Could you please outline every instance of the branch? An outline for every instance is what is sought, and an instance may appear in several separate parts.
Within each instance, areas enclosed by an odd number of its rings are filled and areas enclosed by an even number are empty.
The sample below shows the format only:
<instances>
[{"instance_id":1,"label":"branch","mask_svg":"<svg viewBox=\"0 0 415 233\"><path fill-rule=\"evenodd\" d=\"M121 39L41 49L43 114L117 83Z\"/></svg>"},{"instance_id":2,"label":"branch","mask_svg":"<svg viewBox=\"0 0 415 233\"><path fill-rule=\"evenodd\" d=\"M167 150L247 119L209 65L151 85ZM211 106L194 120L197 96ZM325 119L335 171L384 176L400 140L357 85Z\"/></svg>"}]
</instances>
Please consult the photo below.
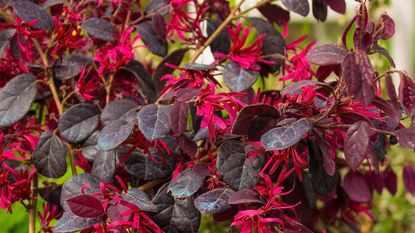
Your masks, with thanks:
<instances>
[{"instance_id":1,"label":"branch","mask_svg":"<svg viewBox=\"0 0 415 233\"><path fill-rule=\"evenodd\" d=\"M151 181L144 184L138 187L139 190L144 191L145 191L151 188L164 182L165 181L167 180L165 179L158 179Z\"/></svg>"},{"instance_id":2,"label":"branch","mask_svg":"<svg viewBox=\"0 0 415 233\"><path fill-rule=\"evenodd\" d=\"M28 232L31 233L35 233L36 231L36 217L37 203L38 185L38 178L37 173L35 173L33 178L32 189L33 194L30 205L29 214L29 219Z\"/></svg>"}]
</instances>

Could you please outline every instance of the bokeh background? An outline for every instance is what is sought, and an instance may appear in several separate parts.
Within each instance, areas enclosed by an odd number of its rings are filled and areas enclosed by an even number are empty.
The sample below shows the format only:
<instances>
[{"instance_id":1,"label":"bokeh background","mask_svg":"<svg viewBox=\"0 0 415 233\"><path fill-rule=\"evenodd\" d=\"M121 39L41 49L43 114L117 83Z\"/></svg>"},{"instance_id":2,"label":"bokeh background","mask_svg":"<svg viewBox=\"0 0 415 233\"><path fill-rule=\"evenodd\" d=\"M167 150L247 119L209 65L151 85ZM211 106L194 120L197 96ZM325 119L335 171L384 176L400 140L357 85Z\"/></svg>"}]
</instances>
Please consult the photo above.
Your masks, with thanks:
<instances>
[{"instance_id":1,"label":"bokeh background","mask_svg":"<svg viewBox=\"0 0 415 233\"><path fill-rule=\"evenodd\" d=\"M415 197L407 193L403 185L402 178L402 168L404 164L410 163L415 164L415 154L414 150L404 149L395 146L389 149L386 163L390 164L398 176L398 192L393 197L386 189L380 195L376 193L374 197L373 206L373 213L377 220L373 222L368 219L363 218L361 228L363 232L386 233L415 233ZM391 52L398 69L406 70L411 77L415 77L415 61L414 57L415 51L415 0L369 0L370 15L375 19L382 13L387 12L395 20L396 30L394 38L386 42L382 41L382 46ZM308 42L316 39L318 44L339 42L344 27L357 9L357 3L353 0L347 0L348 9L346 15L339 15L330 10L327 20L325 23L318 22L310 16L305 18L291 13L292 20L289 26L289 36L288 41L293 40L303 35L308 35ZM26 211L22 205L13 205L13 214L9 215L4 211L0 211L0 233L22 233L27 232L28 219ZM228 223L217 224L213 222L210 216L206 215L202 219L201 233L224 233L228 231ZM380 56L375 56L373 62L375 67L379 69L385 68L388 63ZM251 5L256 3L258 0L247 0L242 6L242 8L247 8ZM349 232L350 230L346 228L344 229L337 229L332 232ZM251 11L250 16L260 16L259 12ZM64 180L70 177L63 177ZM39 207L43 204L39 203Z\"/></svg>"}]
</instances>

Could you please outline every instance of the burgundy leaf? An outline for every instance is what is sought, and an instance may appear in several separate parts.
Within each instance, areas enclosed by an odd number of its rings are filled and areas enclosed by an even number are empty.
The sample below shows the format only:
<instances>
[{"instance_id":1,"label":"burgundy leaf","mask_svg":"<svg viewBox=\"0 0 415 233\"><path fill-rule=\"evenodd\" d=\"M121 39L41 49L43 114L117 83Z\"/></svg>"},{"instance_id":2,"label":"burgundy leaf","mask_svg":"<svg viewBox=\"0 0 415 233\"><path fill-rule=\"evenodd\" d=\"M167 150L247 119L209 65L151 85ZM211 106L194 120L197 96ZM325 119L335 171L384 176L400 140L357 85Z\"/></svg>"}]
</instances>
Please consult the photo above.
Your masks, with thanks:
<instances>
[{"instance_id":1,"label":"burgundy leaf","mask_svg":"<svg viewBox=\"0 0 415 233\"><path fill-rule=\"evenodd\" d=\"M203 194L198 196L194 201L195 207L202 213L211 213L209 214L219 213L231 208L231 207L228 202L229 197L234 193L235 193L232 189L226 188L217 188L219 189L214 189L207 192Z\"/></svg>"},{"instance_id":2,"label":"burgundy leaf","mask_svg":"<svg viewBox=\"0 0 415 233\"><path fill-rule=\"evenodd\" d=\"M403 128L396 131L395 131L398 141L402 146L410 148L415 149L415 127L410 127L412 128Z\"/></svg>"},{"instance_id":3,"label":"burgundy leaf","mask_svg":"<svg viewBox=\"0 0 415 233\"><path fill-rule=\"evenodd\" d=\"M379 194L381 194L384 187L383 179L382 178L381 174L377 174L374 172L369 172L371 173L367 173L368 181L372 189L376 190Z\"/></svg>"},{"instance_id":4,"label":"burgundy leaf","mask_svg":"<svg viewBox=\"0 0 415 233\"><path fill-rule=\"evenodd\" d=\"M389 53L386 49L380 46L376 43L374 43L371 48L371 51L380 54L386 58L389 62L391 66L395 68L396 67L395 63L393 59ZM389 75L388 73L387 75Z\"/></svg>"},{"instance_id":5,"label":"burgundy leaf","mask_svg":"<svg viewBox=\"0 0 415 233\"><path fill-rule=\"evenodd\" d=\"M192 170L188 169L184 171L177 177L172 181L171 180L169 191L171 191L173 197L178 198L182 198L189 197L191 196L201 188L204 183L205 177L206 176L201 176Z\"/></svg>"},{"instance_id":6,"label":"burgundy leaf","mask_svg":"<svg viewBox=\"0 0 415 233\"><path fill-rule=\"evenodd\" d=\"M230 204L236 205L237 204L241 204L254 203L263 204L263 202L257 197L257 193L255 191L248 189L242 189L236 192L235 192L229 197L228 202Z\"/></svg>"},{"instance_id":7,"label":"burgundy leaf","mask_svg":"<svg viewBox=\"0 0 415 233\"><path fill-rule=\"evenodd\" d=\"M395 86L393 82L392 76L389 74L387 74L385 78L386 90L387 93L389 97L391 103L394 108L395 111L399 111L400 113L400 106Z\"/></svg>"},{"instance_id":8,"label":"burgundy leaf","mask_svg":"<svg viewBox=\"0 0 415 233\"><path fill-rule=\"evenodd\" d=\"M83 194L81 195L75 196L66 200L67 203L71 211L76 215L80 217L87 218L94 218L102 216L105 212L102 206L100 201L94 197L90 195Z\"/></svg>"},{"instance_id":9,"label":"burgundy leaf","mask_svg":"<svg viewBox=\"0 0 415 233\"><path fill-rule=\"evenodd\" d=\"M346 56L347 54L347 50L340 46L332 44L323 44L325 45L320 45L315 47L308 52L307 56L307 60L312 64L314 64L322 66L328 65L341 64Z\"/></svg>"},{"instance_id":10,"label":"burgundy leaf","mask_svg":"<svg viewBox=\"0 0 415 233\"><path fill-rule=\"evenodd\" d=\"M262 145L264 146L266 150L280 150L285 149L295 144L301 140L307 132L308 133L312 128L312 124L307 118L303 118L289 125L275 128L262 135L261 140Z\"/></svg>"},{"instance_id":11,"label":"burgundy leaf","mask_svg":"<svg viewBox=\"0 0 415 233\"><path fill-rule=\"evenodd\" d=\"M399 92L399 99L401 103L404 110L408 116L411 116L415 114L415 84L409 77L405 75L401 75L400 81Z\"/></svg>"},{"instance_id":12,"label":"burgundy leaf","mask_svg":"<svg viewBox=\"0 0 415 233\"><path fill-rule=\"evenodd\" d=\"M232 128L232 133L238 135L247 135L250 140L258 141L263 134L267 131L275 127L276 123L276 119L279 118L280 114L276 108L270 105L266 104L255 104L246 106L239 112L235 121Z\"/></svg>"},{"instance_id":13,"label":"burgundy leaf","mask_svg":"<svg viewBox=\"0 0 415 233\"><path fill-rule=\"evenodd\" d=\"M156 14L153 15L152 20L154 30L161 38L165 38L166 36L166 25L164 19L162 15L156 13Z\"/></svg>"},{"instance_id":14,"label":"burgundy leaf","mask_svg":"<svg viewBox=\"0 0 415 233\"><path fill-rule=\"evenodd\" d=\"M389 166L381 173L383 181L387 190L393 195L395 195L397 191L397 176L390 166Z\"/></svg>"},{"instance_id":15,"label":"burgundy leaf","mask_svg":"<svg viewBox=\"0 0 415 233\"><path fill-rule=\"evenodd\" d=\"M347 134L344 145L344 150L346 162L349 167L355 172L365 157L367 152L369 143L369 139L371 132L370 125L364 121L360 121L355 123L348 129Z\"/></svg>"},{"instance_id":16,"label":"burgundy leaf","mask_svg":"<svg viewBox=\"0 0 415 233\"><path fill-rule=\"evenodd\" d=\"M346 4L345 0L324 0L325 3L333 10L341 14L345 14L346 10Z\"/></svg>"},{"instance_id":17,"label":"burgundy leaf","mask_svg":"<svg viewBox=\"0 0 415 233\"><path fill-rule=\"evenodd\" d=\"M305 17L306 16L308 15L310 6L309 5L308 0L282 0L282 4L289 10L301 15Z\"/></svg>"},{"instance_id":18,"label":"burgundy leaf","mask_svg":"<svg viewBox=\"0 0 415 233\"><path fill-rule=\"evenodd\" d=\"M386 40L391 38L394 35L395 31L395 24L392 18L385 13L381 15L381 17L379 22L376 27L376 33L375 38L378 39Z\"/></svg>"},{"instance_id":19,"label":"burgundy leaf","mask_svg":"<svg viewBox=\"0 0 415 233\"><path fill-rule=\"evenodd\" d=\"M53 229L53 232L59 233L76 232L84 230L89 228L93 226L93 225L102 221L102 217L92 218L86 218L80 217L75 215L69 211L65 211L56 224Z\"/></svg>"},{"instance_id":20,"label":"burgundy leaf","mask_svg":"<svg viewBox=\"0 0 415 233\"><path fill-rule=\"evenodd\" d=\"M28 23L34 20L38 20L36 24L32 26L36 29L51 29L53 26L52 20L52 16L40 6L28 0L13 0L12 5L16 13L21 19L27 23Z\"/></svg>"},{"instance_id":21,"label":"burgundy leaf","mask_svg":"<svg viewBox=\"0 0 415 233\"><path fill-rule=\"evenodd\" d=\"M172 73L175 70L166 64L170 64L176 66L180 65L181 62L185 54L188 50L187 48L182 48L184 49L178 49L172 52L162 60L155 70L153 76L153 80L157 91L161 91L164 87L166 81L162 80L161 79L163 75Z\"/></svg>"},{"instance_id":22,"label":"burgundy leaf","mask_svg":"<svg viewBox=\"0 0 415 233\"><path fill-rule=\"evenodd\" d=\"M370 202L372 197L372 195L368 184L366 180L362 174L358 172L349 172L345 177L343 181L343 187L346 192L351 200L357 202Z\"/></svg>"},{"instance_id":23,"label":"burgundy leaf","mask_svg":"<svg viewBox=\"0 0 415 233\"><path fill-rule=\"evenodd\" d=\"M375 73L370 61L368 57L364 51L360 50L357 50L353 53L349 53L344 59L342 63L342 75L345 81L347 87L347 91L350 96L354 96L355 99L361 102L366 105L369 105L373 99L375 95L375 87L374 83Z\"/></svg>"},{"instance_id":24,"label":"burgundy leaf","mask_svg":"<svg viewBox=\"0 0 415 233\"><path fill-rule=\"evenodd\" d=\"M187 121L188 117L189 107L187 103L182 101L178 101L171 107L169 115L169 119L172 131L177 135L180 135L186 132L187 126Z\"/></svg>"},{"instance_id":25,"label":"burgundy leaf","mask_svg":"<svg viewBox=\"0 0 415 233\"><path fill-rule=\"evenodd\" d=\"M289 22L290 18L290 14L289 11L286 10L279 6L280 5L272 4L268 3L258 8L258 9L265 18L270 22L274 22L280 25L282 25L284 21L285 23Z\"/></svg>"},{"instance_id":26,"label":"burgundy leaf","mask_svg":"<svg viewBox=\"0 0 415 233\"><path fill-rule=\"evenodd\" d=\"M310 86L315 86L320 82L313 80L301 80L299 81L290 83L289 85L283 88L280 92L281 96L284 96L288 94L291 95L297 94L301 93L302 88Z\"/></svg>"},{"instance_id":27,"label":"burgundy leaf","mask_svg":"<svg viewBox=\"0 0 415 233\"><path fill-rule=\"evenodd\" d=\"M406 165L403 169L403 181L407 191L413 195L415 194L415 172L414 167L410 165Z\"/></svg>"},{"instance_id":28,"label":"burgundy leaf","mask_svg":"<svg viewBox=\"0 0 415 233\"><path fill-rule=\"evenodd\" d=\"M217 53L215 52L226 54L228 54L231 45L231 41L229 35L226 30L225 30L220 33L210 45L210 46L212 53ZM207 25L207 33L209 37L213 34L222 22L218 20L208 20Z\"/></svg>"}]
</instances>

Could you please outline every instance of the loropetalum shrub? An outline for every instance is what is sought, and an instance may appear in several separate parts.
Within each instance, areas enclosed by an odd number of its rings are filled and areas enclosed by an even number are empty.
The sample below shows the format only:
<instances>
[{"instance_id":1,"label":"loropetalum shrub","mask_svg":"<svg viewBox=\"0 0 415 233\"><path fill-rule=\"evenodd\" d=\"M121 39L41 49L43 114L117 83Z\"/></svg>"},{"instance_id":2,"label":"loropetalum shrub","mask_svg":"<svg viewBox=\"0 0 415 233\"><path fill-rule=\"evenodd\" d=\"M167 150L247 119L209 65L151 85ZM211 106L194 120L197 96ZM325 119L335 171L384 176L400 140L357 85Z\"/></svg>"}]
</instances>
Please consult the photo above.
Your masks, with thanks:
<instances>
[{"instance_id":1,"label":"loropetalum shrub","mask_svg":"<svg viewBox=\"0 0 415 233\"><path fill-rule=\"evenodd\" d=\"M304 36L296 40L287 40L290 13L306 16L311 8L307 0L260 1L246 10L239 9L244 0L232 6L226 0L154 0L147 3L129 0L78 0L58 1L1 0L0 62L0 124L1 130L0 207L12 213L11 204L21 203L29 210L29 232L35 232L35 222L40 221L43 232L154 232L197 233L202 214L211 214L216 222L228 221L230 232L320 232L346 225L358 233L360 220L369 218L375 220L371 212L372 195L385 189L395 194L397 175L388 164L393 157L387 157L387 149L394 144L415 149L415 84L404 71L391 69L376 71L372 64L373 54L381 54L392 68L394 64L387 50L379 45L378 41L390 39L394 33L394 22L386 13L376 20L369 19L365 2L357 2L357 13L346 27L339 44L318 45ZM312 0L312 12L317 20L325 21L328 8L342 14L345 10L345 0ZM415 174L413 166L407 165L403 171L404 183L410 193L415 194ZM196 59L209 45L215 60L210 64L195 63ZM248 12L257 7L264 17L245 17ZM406 127L400 122L404 119L412 119L412 125ZM392 79L393 74L401 80L397 89ZM283 89L275 89L273 82L284 83ZM42 208L38 201L39 197L44 200ZM51 224L52 219L58 219L56 225Z\"/></svg>"}]
</instances>

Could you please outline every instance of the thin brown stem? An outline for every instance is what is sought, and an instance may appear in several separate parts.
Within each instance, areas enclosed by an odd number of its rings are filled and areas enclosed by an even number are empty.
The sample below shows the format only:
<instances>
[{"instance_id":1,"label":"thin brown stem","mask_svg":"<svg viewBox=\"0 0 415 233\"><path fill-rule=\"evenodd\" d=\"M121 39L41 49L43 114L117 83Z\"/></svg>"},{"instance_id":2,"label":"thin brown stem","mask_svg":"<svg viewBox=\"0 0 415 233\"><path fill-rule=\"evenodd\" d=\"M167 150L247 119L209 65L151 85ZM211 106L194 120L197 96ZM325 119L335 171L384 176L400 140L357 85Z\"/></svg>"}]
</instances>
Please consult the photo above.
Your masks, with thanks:
<instances>
[{"instance_id":1,"label":"thin brown stem","mask_svg":"<svg viewBox=\"0 0 415 233\"><path fill-rule=\"evenodd\" d=\"M31 200L29 212L29 219L28 232L31 233L35 233L36 231L36 217L37 211L36 213L37 208L37 204L38 188L38 178L37 173L35 173L32 183L32 191L33 195Z\"/></svg>"},{"instance_id":2,"label":"thin brown stem","mask_svg":"<svg viewBox=\"0 0 415 233\"><path fill-rule=\"evenodd\" d=\"M230 23L235 19L236 14L240 7L244 2L246 0L241 0L236 6L230 13L228 16L222 23L215 31L205 42L201 47L197 49L195 53L190 62L191 63L195 62L196 60L208 46L212 43L227 26Z\"/></svg>"},{"instance_id":3,"label":"thin brown stem","mask_svg":"<svg viewBox=\"0 0 415 233\"><path fill-rule=\"evenodd\" d=\"M352 125L350 124L318 124L314 126L325 129L343 128L349 129ZM374 132L388 135L395 136L397 135L393 132L388 131L375 128L371 127L370 129Z\"/></svg>"},{"instance_id":4,"label":"thin brown stem","mask_svg":"<svg viewBox=\"0 0 415 233\"><path fill-rule=\"evenodd\" d=\"M106 104L108 104L110 100L112 88L114 76L114 74L111 74L109 78L109 80L106 84L105 86L106 94Z\"/></svg>"}]
</instances>

